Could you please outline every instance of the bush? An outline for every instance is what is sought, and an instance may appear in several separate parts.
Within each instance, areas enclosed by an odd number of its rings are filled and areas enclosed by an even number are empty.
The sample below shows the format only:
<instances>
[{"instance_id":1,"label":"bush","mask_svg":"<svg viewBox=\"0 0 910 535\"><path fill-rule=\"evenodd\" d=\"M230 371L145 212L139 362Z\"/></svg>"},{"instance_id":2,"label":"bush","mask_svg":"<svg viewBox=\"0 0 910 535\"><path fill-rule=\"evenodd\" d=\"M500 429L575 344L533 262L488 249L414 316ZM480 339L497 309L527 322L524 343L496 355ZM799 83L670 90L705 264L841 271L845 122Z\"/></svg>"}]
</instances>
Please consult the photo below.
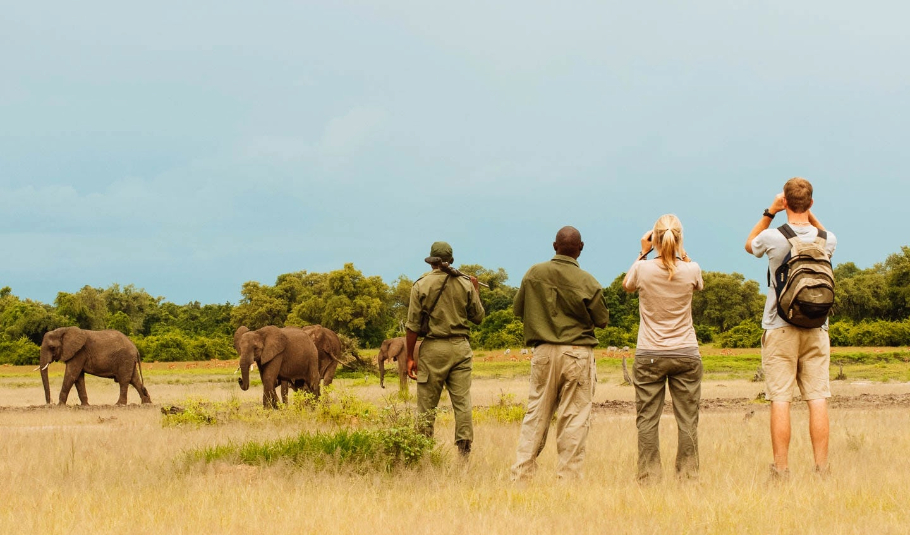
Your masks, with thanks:
<instances>
[{"instance_id":1,"label":"bush","mask_svg":"<svg viewBox=\"0 0 910 535\"><path fill-rule=\"evenodd\" d=\"M371 429L354 429L344 428L328 432L305 432L296 436L264 442L251 441L240 444L219 445L192 451L188 454L189 459L209 463L219 460L230 461L253 465L267 465L282 460L297 466L311 466L317 469L345 466L352 468L356 471L379 470L388 472L399 467L413 467L428 455L437 459L435 440L418 432L414 416L401 413L379 426Z\"/></svg>"},{"instance_id":2,"label":"bush","mask_svg":"<svg viewBox=\"0 0 910 535\"><path fill-rule=\"evenodd\" d=\"M138 349L144 361L172 362L177 361L199 361L217 359L226 360L238 357L231 340L228 336L218 337L190 337L179 331L169 331L159 334L132 338Z\"/></svg>"},{"instance_id":3,"label":"bush","mask_svg":"<svg viewBox=\"0 0 910 535\"><path fill-rule=\"evenodd\" d=\"M603 329L595 329L595 335L599 342L599 347L608 347L612 346L619 347L629 346L632 347L636 345L638 332L638 324L635 324L631 330L614 327L609 326Z\"/></svg>"},{"instance_id":4,"label":"bush","mask_svg":"<svg viewBox=\"0 0 910 535\"><path fill-rule=\"evenodd\" d=\"M700 325L694 325L694 329L696 334L697 341L702 344L707 343L713 342L717 333L715 328L711 326L698 324Z\"/></svg>"},{"instance_id":5,"label":"bush","mask_svg":"<svg viewBox=\"0 0 910 535\"><path fill-rule=\"evenodd\" d=\"M24 336L15 340L0 338L0 364L25 365L36 365L39 363L40 351L40 347Z\"/></svg>"},{"instance_id":6,"label":"bush","mask_svg":"<svg viewBox=\"0 0 910 535\"><path fill-rule=\"evenodd\" d=\"M717 335L716 340L722 348L751 348L760 347L763 330L760 323L751 319L747 319L742 322L728 331Z\"/></svg>"}]
</instances>

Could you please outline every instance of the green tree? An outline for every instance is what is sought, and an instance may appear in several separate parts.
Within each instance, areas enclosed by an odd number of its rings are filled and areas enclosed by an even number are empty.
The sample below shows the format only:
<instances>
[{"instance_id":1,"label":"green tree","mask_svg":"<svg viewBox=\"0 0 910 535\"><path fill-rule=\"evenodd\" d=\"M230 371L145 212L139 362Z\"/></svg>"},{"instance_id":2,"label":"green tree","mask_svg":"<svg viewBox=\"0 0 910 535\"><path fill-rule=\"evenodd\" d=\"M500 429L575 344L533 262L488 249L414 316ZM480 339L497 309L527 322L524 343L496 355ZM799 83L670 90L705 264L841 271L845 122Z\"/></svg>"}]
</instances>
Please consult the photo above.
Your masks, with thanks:
<instances>
[{"instance_id":1,"label":"green tree","mask_svg":"<svg viewBox=\"0 0 910 535\"><path fill-rule=\"evenodd\" d=\"M132 334L132 322L129 316L124 311L118 311L110 317L106 328L119 331L124 334L128 335Z\"/></svg>"},{"instance_id":2,"label":"green tree","mask_svg":"<svg viewBox=\"0 0 910 535\"><path fill-rule=\"evenodd\" d=\"M320 324L341 334L356 337L364 343L374 347L381 344L393 321L390 311L391 293L389 287L377 276L366 277L349 262L341 270L337 270L315 277L309 277L304 280L304 290L299 302L287 317L287 324L294 325Z\"/></svg>"},{"instance_id":3,"label":"green tree","mask_svg":"<svg viewBox=\"0 0 910 535\"><path fill-rule=\"evenodd\" d=\"M495 270L487 269L477 264L466 264L459 266L459 270L463 273L477 277L478 281L487 284L490 288L480 287L480 296L484 309L487 314L502 310L511 309L518 289L505 283L508 279L507 273L502 267Z\"/></svg>"},{"instance_id":4,"label":"green tree","mask_svg":"<svg viewBox=\"0 0 910 535\"><path fill-rule=\"evenodd\" d=\"M692 302L693 322L697 325L713 327L720 333L726 332L748 319L759 321L763 310L764 298L759 291L759 286L757 282L752 280L745 280L744 276L738 273L703 272L704 289L694 293Z\"/></svg>"},{"instance_id":5,"label":"green tree","mask_svg":"<svg viewBox=\"0 0 910 535\"><path fill-rule=\"evenodd\" d=\"M887 279L889 300L891 304L890 319L899 320L910 317L910 247L902 245L900 253L889 255L885 261L885 266L888 272Z\"/></svg>"},{"instance_id":6,"label":"green tree","mask_svg":"<svg viewBox=\"0 0 910 535\"><path fill-rule=\"evenodd\" d=\"M57 308L57 313L69 319L76 325L83 329L100 330L106 328L110 314L102 290L86 285L76 293L59 292L55 300L55 304Z\"/></svg>"},{"instance_id":7,"label":"green tree","mask_svg":"<svg viewBox=\"0 0 910 535\"><path fill-rule=\"evenodd\" d=\"M610 316L609 327L619 329L627 332L638 325L640 320L639 311L639 301L637 292L631 293L625 291L622 287L622 282L626 274L622 273L613 280L609 286L603 289L603 293ZM611 334L603 336L615 338L617 335ZM628 345L607 343L606 346L615 345Z\"/></svg>"}]
</instances>

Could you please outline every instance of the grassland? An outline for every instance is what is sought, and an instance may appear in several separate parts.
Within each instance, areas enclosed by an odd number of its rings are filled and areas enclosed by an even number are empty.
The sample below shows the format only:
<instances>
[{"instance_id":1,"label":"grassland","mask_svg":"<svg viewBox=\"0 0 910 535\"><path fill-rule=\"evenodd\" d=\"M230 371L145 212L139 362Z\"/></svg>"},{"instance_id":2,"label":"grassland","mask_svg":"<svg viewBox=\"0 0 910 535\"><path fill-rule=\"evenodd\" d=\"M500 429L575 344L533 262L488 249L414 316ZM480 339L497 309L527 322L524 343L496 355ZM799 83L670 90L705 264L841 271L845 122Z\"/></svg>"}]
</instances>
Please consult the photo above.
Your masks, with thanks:
<instances>
[{"instance_id":1,"label":"grassland","mask_svg":"<svg viewBox=\"0 0 910 535\"><path fill-rule=\"evenodd\" d=\"M664 417L661 430L666 478L661 484L642 488L634 482L636 439L631 387L622 386L621 359L598 354L597 412L591 426L584 483L560 482L554 478L555 450L552 438L544 451L537 479L518 487L507 480L520 426L512 417L489 411L504 399L525 402L528 362L500 352L477 353L473 399L481 408L475 428L475 451L467 465L453 453L451 415L442 413L437 428L438 460L389 471L356 469L337 464L322 469L280 461L261 465L225 461L188 462L188 453L220 445L258 443L302 433L364 427L358 418L319 417L316 413L265 414L260 409L261 390L239 391L231 363L154 364L143 366L154 406L113 407L118 388L109 380L86 378L92 407L44 407L39 375L30 368L0 366L0 533L226 533L275 532L318 533L906 533L910 514L904 503L910 491L910 362L910 350L863 348L836 349L832 360L843 361L846 380L832 381L831 442L832 476L823 480L812 475L805 409L794 404L791 481L779 486L766 480L770 452L767 405L753 401L764 385L750 381L760 360L755 350L724 351L706 348L705 408L700 422L701 480L679 484L671 474L676 430L670 414ZM383 391L373 375L348 373L337 379L336 394L379 409L395 403L398 382L389 379ZM159 409L168 404L187 406L189 400L231 408L232 413L210 425L170 425ZM63 365L51 366L52 397L58 394Z\"/></svg>"}]
</instances>

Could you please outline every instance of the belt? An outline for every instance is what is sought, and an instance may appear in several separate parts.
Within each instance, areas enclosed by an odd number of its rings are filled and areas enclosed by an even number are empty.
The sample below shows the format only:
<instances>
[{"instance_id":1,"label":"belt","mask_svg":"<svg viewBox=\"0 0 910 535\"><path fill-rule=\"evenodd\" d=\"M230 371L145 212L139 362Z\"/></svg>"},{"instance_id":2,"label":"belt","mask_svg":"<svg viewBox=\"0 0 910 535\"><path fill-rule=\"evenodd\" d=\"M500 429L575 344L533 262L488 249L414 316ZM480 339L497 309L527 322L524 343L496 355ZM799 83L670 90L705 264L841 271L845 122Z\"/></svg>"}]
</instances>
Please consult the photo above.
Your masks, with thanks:
<instances>
[{"instance_id":1,"label":"belt","mask_svg":"<svg viewBox=\"0 0 910 535\"><path fill-rule=\"evenodd\" d=\"M467 340L469 336L465 335L452 335L450 336L444 336L440 337L436 336L429 336L425 337L425 340L444 340L459 339L463 339Z\"/></svg>"}]
</instances>

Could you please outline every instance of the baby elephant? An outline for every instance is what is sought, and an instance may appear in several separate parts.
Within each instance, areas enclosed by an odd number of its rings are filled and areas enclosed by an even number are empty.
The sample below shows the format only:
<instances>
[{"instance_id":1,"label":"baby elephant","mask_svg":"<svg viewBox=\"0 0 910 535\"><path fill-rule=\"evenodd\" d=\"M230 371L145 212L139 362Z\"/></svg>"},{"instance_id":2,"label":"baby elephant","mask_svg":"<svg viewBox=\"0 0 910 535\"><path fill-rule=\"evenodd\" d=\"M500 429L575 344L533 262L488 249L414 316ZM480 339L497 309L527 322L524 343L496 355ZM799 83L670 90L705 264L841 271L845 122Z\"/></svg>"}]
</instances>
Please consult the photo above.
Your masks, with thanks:
<instances>
[{"instance_id":1,"label":"baby elephant","mask_svg":"<svg viewBox=\"0 0 910 535\"><path fill-rule=\"evenodd\" d=\"M45 333L40 350L40 369L45 393L46 403L50 404L50 392L47 368L52 361L63 361L66 365L59 403L65 405L71 388L75 384L82 405L89 405L83 376L87 373L100 377L111 378L120 385L120 394L117 405L127 404L127 390L130 383L137 390L143 403L151 403L151 399L143 383L138 350L128 337L116 330L93 331L72 327L64 327Z\"/></svg>"}]
</instances>

